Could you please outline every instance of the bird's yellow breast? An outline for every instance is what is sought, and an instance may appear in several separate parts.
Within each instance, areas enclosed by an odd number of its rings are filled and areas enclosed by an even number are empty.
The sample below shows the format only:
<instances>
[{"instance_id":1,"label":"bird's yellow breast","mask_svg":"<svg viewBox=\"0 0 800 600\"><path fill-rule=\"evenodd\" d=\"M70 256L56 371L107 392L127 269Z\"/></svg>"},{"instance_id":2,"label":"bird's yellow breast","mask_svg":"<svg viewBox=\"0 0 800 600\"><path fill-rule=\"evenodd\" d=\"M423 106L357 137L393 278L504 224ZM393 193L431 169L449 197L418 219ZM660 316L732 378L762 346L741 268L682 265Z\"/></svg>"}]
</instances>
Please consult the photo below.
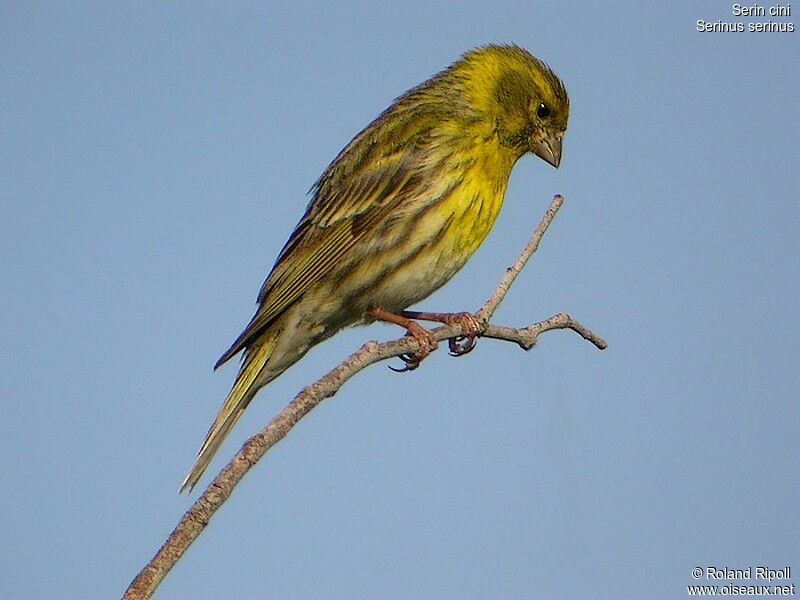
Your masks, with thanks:
<instances>
[{"instance_id":1,"label":"bird's yellow breast","mask_svg":"<svg viewBox=\"0 0 800 600\"><path fill-rule=\"evenodd\" d=\"M375 296L380 305L393 310L402 310L428 296L452 278L464 265L485 239L494 224L502 206L511 169L515 160L499 152L486 152L480 159L471 161L471 166L463 172L459 183L442 196L440 200L417 213L413 227L407 235L421 242L417 244L398 244L398 254L403 254L402 267L390 272L376 289Z\"/></svg>"},{"instance_id":2,"label":"bird's yellow breast","mask_svg":"<svg viewBox=\"0 0 800 600\"><path fill-rule=\"evenodd\" d=\"M461 183L446 200L442 202L439 208L441 216L448 220L446 230L442 232L440 252L459 263L458 268L477 250L491 230L502 207L510 174L516 158L499 145L487 143L470 168L466 170Z\"/></svg>"}]
</instances>

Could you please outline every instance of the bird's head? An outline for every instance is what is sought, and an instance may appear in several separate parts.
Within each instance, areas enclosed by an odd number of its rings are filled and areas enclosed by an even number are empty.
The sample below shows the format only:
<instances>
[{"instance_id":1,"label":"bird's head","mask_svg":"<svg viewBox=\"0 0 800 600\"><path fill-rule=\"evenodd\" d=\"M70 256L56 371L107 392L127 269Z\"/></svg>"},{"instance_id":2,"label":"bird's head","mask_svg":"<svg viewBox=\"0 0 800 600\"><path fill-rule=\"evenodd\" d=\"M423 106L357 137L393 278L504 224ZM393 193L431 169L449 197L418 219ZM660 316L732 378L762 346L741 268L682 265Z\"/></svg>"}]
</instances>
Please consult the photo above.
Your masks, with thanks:
<instances>
[{"instance_id":1,"label":"bird's head","mask_svg":"<svg viewBox=\"0 0 800 600\"><path fill-rule=\"evenodd\" d=\"M516 46L486 46L467 53L462 60L461 66L474 107L484 114L500 144L512 150L518 157L530 151L557 169L560 163L563 137L567 127L569 112L569 101L564 85L550 68L525 50Z\"/></svg>"}]
</instances>

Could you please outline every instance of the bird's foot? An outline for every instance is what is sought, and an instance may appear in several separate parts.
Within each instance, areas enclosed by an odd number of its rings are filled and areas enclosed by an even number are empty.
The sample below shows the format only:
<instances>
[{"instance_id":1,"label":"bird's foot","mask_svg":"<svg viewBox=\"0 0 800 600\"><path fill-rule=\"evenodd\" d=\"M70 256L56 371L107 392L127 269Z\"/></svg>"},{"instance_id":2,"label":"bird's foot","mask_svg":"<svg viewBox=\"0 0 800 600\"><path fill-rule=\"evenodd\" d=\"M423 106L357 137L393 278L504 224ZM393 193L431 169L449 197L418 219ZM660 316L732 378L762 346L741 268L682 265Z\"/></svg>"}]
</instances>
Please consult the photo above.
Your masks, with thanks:
<instances>
[{"instance_id":1,"label":"bird's foot","mask_svg":"<svg viewBox=\"0 0 800 600\"><path fill-rule=\"evenodd\" d=\"M413 353L400 355L399 358L405 363L403 367L399 369L389 366L389 368L396 372L404 372L416 369L422 361L437 347L438 343L431 332L409 318L403 315L399 315L378 307L369 310L368 314L377 320L395 324L405 328L407 336L413 337L419 343L419 349Z\"/></svg>"},{"instance_id":2,"label":"bird's foot","mask_svg":"<svg viewBox=\"0 0 800 600\"><path fill-rule=\"evenodd\" d=\"M418 319L439 322L449 326L460 326L462 330L463 335L448 339L449 352L453 356L461 356L472 351L476 344L477 337L481 330L482 324L473 314L468 312L446 313L416 312L418 311L403 311L402 316L411 319Z\"/></svg>"},{"instance_id":3,"label":"bird's foot","mask_svg":"<svg viewBox=\"0 0 800 600\"><path fill-rule=\"evenodd\" d=\"M415 353L399 355L399 358L405 363L403 367L399 369L389 367L396 372L401 372L410 371L416 369L419 365L438 345L437 341L430 331L413 321L409 321L406 327L406 335L414 338L419 343L419 350Z\"/></svg>"}]
</instances>

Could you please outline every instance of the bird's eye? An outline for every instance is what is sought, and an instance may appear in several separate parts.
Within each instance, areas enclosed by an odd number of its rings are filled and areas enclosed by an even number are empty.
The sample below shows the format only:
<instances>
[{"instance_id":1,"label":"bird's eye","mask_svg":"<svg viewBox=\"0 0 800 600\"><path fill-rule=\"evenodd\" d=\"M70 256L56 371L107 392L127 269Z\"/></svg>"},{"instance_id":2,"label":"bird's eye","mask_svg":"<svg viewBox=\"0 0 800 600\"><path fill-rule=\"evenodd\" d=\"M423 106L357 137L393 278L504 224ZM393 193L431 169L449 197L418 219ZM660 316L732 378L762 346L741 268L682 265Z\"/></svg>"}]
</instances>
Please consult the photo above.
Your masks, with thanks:
<instances>
[{"instance_id":1,"label":"bird's eye","mask_svg":"<svg viewBox=\"0 0 800 600\"><path fill-rule=\"evenodd\" d=\"M540 103L537 109L537 116L542 119L548 117L550 114L550 110L544 103Z\"/></svg>"}]
</instances>

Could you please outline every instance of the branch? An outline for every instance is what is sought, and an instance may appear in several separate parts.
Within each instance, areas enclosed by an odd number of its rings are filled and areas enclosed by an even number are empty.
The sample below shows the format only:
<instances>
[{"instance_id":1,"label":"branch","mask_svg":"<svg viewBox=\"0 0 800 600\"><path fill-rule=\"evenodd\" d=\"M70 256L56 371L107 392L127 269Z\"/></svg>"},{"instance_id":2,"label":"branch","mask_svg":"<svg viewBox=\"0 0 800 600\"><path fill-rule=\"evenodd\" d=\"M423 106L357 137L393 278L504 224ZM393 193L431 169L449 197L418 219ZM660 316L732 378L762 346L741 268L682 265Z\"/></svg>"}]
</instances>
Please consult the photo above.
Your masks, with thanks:
<instances>
[{"instance_id":1,"label":"branch","mask_svg":"<svg viewBox=\"0 0 800 600\"><path fill-rule=\"evenodd\" d=\"M382 343L370 341L317 381L304 389L263 429L249 439L185 514L159 551L132 582L122 598L128 600L149 598L166 575L206 526L214 514L229 497L238 483L268 450L286 436L295 424L325 399L333 396L345 382L367 366L390 358L412 353L419 349L418 341L411 337L404 337L393 341ZM543 236L563 203L563 198L557 194L514 265L508 268L493 294L475 315L480 325L478 336L514 342L527 351L534 346L540 334L557 329L571 329L601 350L606 348L606 342L566 314L558 314L546 320L518 329L488 324L489 321L523 267L536 250ZM431 331L437 341L460 337L463 333L460 326L441 326Z\"/></svg>"}]
</instances>

